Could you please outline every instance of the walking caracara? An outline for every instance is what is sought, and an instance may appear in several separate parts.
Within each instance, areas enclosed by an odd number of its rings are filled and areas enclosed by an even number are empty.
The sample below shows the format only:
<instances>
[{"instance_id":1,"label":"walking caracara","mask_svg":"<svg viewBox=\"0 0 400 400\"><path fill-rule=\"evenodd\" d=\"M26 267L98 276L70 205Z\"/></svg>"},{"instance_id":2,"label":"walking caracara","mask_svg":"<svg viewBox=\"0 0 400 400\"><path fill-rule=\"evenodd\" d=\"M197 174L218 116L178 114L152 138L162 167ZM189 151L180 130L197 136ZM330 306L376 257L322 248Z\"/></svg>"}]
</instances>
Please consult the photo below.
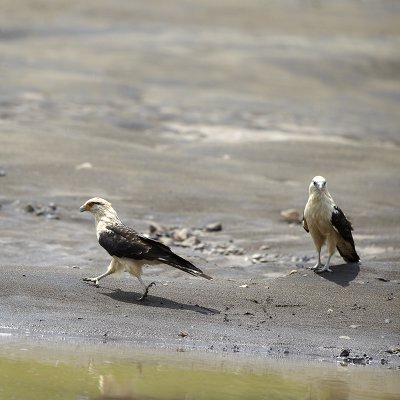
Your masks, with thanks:
<instances>
[{"instance_id":1,"label":"walking caracara","mask_svg":"<svg viewBox=\"0 0 400 400\"><path fill-rule=\"evenodd\" d=\"M311 182L309 188L309 197L304 211L303 226L306 231L310 233L314 242L318 255L318 262L312 269L318 272L328 271L333 272L330 268L330 261L336 247L343 259L347 262L358 262L360 259L355 249L354 241L352 235L352 226L340 208L335 203L328 191L325 178L320 176L315 176ZM326 242L328 255L327 263L323 266L321 262L321 249Z\"/></svg>"},{"instance_id":2,"label":"walking caracara","mask_svg":"<svg viewBox=\"0 0 400 400\"><path fill-rule=\"evenodd\" d=\"M131 228L122 224L116 212L108 201L101 198L96 197L89 200L79 208L81 212L88 211L94 214L97 236L99 243L112 257L110 264L106 272L94 278L83 278L84 281L94 282L97 286L100 279L105 277L118 271L126 271L135 276L144 287L144 292L140 300L145 299L151 286L156 284L153 282L146 286L141 278L142 268L144 265L164 263L195 276L199 276L208 279L213 279L204 273L190 262L172 252L170 248L159 242L148 238L140 234Z\"/></svg>"}]
</instances>

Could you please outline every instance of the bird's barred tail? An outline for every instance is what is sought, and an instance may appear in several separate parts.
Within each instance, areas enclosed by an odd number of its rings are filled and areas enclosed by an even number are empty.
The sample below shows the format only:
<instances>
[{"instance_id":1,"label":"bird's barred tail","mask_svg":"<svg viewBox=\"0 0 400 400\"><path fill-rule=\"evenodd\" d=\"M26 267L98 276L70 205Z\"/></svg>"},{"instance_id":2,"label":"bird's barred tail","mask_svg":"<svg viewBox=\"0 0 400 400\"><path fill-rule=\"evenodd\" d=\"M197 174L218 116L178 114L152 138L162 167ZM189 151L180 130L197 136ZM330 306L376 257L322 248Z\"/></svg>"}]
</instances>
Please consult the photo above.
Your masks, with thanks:
<instances>
[{"instance_id":1,"label":"bird's barred tail","mask_svg":"<svg viewBox=\"0 0 400 400\"><path fill-rule=\"evenodd\" d=\"M354 244L344 240L340 240L337 244L337 249L339 253L346 262L359 262L360 258L356 251Z\"/></svg>"},{"instance_id":2,"label":"bird's barred tail","mask_svg":"<svg viewBox=\"0 0 400 400\"><path fill-rule=\"evenodd\" d=\"M202 277L209 280L212 280L213 278L206 274L201 271L201 270L191 263L183 258L175 254L171 254L169 257L164 260L163 261L169 265L179 269L192 275Z\"/></svg>"}]
</instances>

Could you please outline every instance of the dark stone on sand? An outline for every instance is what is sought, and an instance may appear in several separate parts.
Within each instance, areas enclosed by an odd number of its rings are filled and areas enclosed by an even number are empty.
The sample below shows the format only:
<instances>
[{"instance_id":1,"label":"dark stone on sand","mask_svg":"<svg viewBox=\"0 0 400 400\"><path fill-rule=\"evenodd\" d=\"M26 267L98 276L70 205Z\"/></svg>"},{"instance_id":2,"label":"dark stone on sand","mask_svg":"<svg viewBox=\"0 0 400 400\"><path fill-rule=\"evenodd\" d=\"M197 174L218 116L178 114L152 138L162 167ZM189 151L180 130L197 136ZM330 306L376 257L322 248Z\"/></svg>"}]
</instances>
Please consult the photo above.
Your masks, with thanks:
<instances>
[{"instance_id":1,"label":"dark stone on sand","mask_svg":"<svg viewBox=\"0 0 400 400\"><path fill-rule=\"evenodd\" d=\"M35 209L33 205L31 204L27 204L24 208L25 212L31 213L35 211Z\"/></svg>"},{"instance_id":2,"label":"dark stone on sand","mask_svg":"<svg viewBox=\"0 0 400 400\"><path fill-rule=\"evenodd\" d=\"M351 350L347 349L343 349L341 353L340 352L340 357L348 357L350 354Z\"/></svg>"},{"instance_id":3,"label":"dark stone on sand","mask_svg":"<svg viewBox=\"0 0 400 400\"><path fill-rule=\"evenodd\" d=\"M0 169L0 177L5 177L7 174L5 170Z\"/></svg>"},{"instance_id":4,"label":"dark stone on sand","mask_svg":"<svg viewBox=\"0 0 400 400\"><path fill-rule=\"evenodd\" d=\"M222 224L219 222L213 222L215 223L210 223L205 226L205 230L208 232L214 232L221 231L222 229Z\"/></svg>"}]
</instances>

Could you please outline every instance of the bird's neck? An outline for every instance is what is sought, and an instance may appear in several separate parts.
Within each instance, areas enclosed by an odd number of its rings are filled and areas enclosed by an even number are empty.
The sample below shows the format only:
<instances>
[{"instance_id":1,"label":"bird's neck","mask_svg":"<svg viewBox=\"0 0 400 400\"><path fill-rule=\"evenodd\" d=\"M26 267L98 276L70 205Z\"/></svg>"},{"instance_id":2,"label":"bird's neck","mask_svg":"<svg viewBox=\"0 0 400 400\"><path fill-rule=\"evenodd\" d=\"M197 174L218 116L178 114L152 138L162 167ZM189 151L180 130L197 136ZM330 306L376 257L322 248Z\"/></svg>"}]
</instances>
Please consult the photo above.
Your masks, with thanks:
<instances>
[{"instance_id":1,"label":"bird's neck","mask_svg":"<svg viewBox=\"0 0 400 400\"><path fill-rule=\"evenodd\" d=\"M326 204L330 206L334 206L335 204L330 194L327 190L318 190L310 192L309 200L312 202Z\"/></svg>"},{"instance_id":2,"label":"bird's neck","mask_svg":"<svg viewBox=\"0 0 400 400\"><path fill-rule=\"evenodd\" d=\"M121 222L116 212L113 208L108 209L100 211L95 214L95 220L96 230L98 233L102 230L104 230L107 225L121 223Z\"/></svg>"}]
</instances>

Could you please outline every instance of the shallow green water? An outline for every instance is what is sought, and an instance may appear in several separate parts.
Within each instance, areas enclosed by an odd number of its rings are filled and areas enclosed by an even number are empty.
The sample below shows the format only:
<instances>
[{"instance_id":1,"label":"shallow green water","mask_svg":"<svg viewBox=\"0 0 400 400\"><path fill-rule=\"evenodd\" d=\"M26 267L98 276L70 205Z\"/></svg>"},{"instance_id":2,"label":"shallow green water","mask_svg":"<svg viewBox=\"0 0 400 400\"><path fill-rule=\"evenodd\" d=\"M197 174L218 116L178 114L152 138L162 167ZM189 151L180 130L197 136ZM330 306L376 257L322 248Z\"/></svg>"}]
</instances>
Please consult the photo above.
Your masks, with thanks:
<instances>
[{"instance_id":1,"label":"shallow green water","mask_svg":"<svg viewBox=\"0 0 400 400\"><path fill-rule=\"evenodd\" d=\"M0 358L0 399L7 399L149 399L333 399L397 399L400 392L399 372L373 367L342 366L330 363L315 362L306 364L281 360L264 360L232 355L224 357L220 355L185 352L135 350L126 345L94 344L33 343L8 342L1 343Z\"/></svg>"}]
</instances>

